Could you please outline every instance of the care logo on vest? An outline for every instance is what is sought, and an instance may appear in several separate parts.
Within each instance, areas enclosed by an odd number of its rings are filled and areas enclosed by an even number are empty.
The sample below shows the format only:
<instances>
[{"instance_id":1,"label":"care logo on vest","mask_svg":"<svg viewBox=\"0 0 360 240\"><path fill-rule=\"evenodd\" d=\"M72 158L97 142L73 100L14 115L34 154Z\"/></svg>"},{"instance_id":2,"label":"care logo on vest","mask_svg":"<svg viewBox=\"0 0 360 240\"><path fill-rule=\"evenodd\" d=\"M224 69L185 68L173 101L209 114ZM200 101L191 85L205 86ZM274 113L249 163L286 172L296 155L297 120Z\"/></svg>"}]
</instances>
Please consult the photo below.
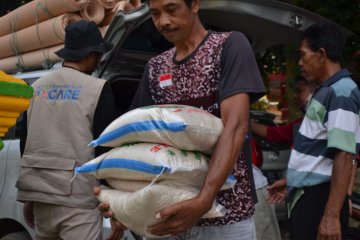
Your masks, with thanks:
<instances>
[{"instance_id":1,"label":"care logo on vest","mask_svg":"<svg viewBox=\"0 0 360 240\"><path fill-rule=\"evenodd\" d=\"M165 74L161 74L159 77L159 83L161 88L163 88L171 86L173 84L172 81L172 75L171 73L167 73Z\"/></svg>"},{"instance_id":2,"label":"care logo on vest","mask_svg":"<svg viewBox=\"0 0 360 240\"><path fill-rule=\"evenodd\" d=\"M79 98L81 91L81 86L73 85L47 85L45 86L38 86L35 90L35 97L36 97L41 100L50 101L75 101L79 100Z\"/></svg>"}]
</instances>

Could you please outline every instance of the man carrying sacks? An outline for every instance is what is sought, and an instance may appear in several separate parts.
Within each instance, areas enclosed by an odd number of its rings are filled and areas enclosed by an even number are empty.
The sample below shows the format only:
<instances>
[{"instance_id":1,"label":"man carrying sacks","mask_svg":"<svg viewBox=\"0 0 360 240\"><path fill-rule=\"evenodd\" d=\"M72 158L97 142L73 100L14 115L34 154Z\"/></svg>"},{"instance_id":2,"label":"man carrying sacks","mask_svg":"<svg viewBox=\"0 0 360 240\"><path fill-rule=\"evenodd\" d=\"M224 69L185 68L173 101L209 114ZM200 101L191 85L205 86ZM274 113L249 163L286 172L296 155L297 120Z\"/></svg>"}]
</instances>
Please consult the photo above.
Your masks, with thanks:
<instances>
[{"instance_id":1,"label":"man carrying sacks","mask_svg":"<svg viewBox=\"0 0 360 240\"><path fill-rule=\"evenodd\" d=\"M147 227L161 221L154 217L157 212L176 203L193 198L198 194L205 179L208 168L209 157L203 153L211 153L223 128L222 120L201 109L189 106L179 105L161 105L139 108L131 111L121 116L110 124L96 140L92 141L91 146L99 145L115 148L110 151L75 169L77 173L89 174L98 178L106 180L113 190L103 190L99 196L100 201L109 203L116 219L132 231L139 235L149 237L157 237L147 232ZM214 203L213 208L202 217L206 218L224 217L224 208ZM222 189L233 188L233 178L231 175Z\"/></svg>"},{"instance_id":2,"label":"man carrying sacks","mask_svg":"<svg viewBox=\"0 0 360 240\"><path fill-rule=\"evenodd\" d=\"M252 217L256 200L254 186L251 173L250 140L248 135L249 115L249 105L263 95L265 91L255 58L248 41L242 33L235 32L219 33L206 30L202 25L198 13L201 0L148 0L153 22L161 34L169 41L174 43L175 47L150 60L145 71L133 104L132 108L156 104L183 104L202 108L221 118L224 124L224 128L219 138L211 158L207 175L199 194L193 198L173 205L158 212L157 217L161 222L149 227L147 231L155 236L162 237L171 235L179 239L188 239L188 235L195 239L228 239L245 240L256 239L254 224ZM223 218L200 219L211 208L215 199L228 210ZM237 181L233 189L219 191L232 171ZM99 208L104 211L108 208L108 204L104 203ZM105 216L114 216L111 212L104 212ZM176 239L172 237L167 239Z\"/></svg>"}]
</instances>

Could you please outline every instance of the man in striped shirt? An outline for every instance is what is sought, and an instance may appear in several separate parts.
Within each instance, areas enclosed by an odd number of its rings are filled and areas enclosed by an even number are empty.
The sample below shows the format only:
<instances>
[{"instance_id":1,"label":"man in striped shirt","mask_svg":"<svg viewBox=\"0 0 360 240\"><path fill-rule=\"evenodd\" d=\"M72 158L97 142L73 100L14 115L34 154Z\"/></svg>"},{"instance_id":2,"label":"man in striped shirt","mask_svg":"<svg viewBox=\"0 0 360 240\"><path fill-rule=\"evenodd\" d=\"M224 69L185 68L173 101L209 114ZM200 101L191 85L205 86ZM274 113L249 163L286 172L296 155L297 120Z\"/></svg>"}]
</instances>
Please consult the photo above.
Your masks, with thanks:
<instances>
[{"instance_id":1,"label":"man in striped shirt","mask_svg":"<svg viewBox=\"0 0 360 240\"><path fill-rule=\"evenodd\" d=\"M328 23L321 23L310 26L305 32L300 47L300 59L298 63L305 78L309 81L314 81L319 84L307 108L306 115L296 136L288 167L287 176L289 223L291 237L295 240L331 240L337 240L344 239L348 220L349 208L346 198L351 176L353 160L355 155L359 151L360 133L359 121L360 105L360 91L347 70L341 68L340 61L345 43L342 32L336 25Z\"/></svg>"}]
</instances>

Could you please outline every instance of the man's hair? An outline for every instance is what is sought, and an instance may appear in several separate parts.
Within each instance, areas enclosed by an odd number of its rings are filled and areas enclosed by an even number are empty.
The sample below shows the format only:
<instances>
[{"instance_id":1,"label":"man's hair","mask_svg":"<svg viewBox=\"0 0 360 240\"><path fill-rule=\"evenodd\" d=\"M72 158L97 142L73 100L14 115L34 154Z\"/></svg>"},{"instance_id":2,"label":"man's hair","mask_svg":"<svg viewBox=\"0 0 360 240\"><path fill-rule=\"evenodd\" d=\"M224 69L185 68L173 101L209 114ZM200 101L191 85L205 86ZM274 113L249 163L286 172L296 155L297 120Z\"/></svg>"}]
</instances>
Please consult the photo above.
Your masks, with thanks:
<instances>
[{"instance_id":1,"label":"man's hair","mask_svg":"<svg viewBox=\"0 0 360 240\"><path fill-rule=\"evenodd\" d=\"M311 50L316 51L321 48L325 49L328 58L333 62L339 62L343 54L345 46L345 38L342 30L336 25L332 23L326 22L321 23L313 24L304 31L303 35L303 39L307 41Z\"/></svg>"},{"instance_id":2,"label":"man's hair","mask_svg":"<svg viewBox=\"0 0 360 240\"><path fill-rule=\"evenodd\" d=\"M191 8L192 4L192 1L194 0L184 0L188 7Z\"/></svg>"},{"instance_id":3,"label":"man's hair","mask_svg":"<svg viewBox=\"0 0 360 240\"><path fill-rule=\"evenodd\" d=\"M193 0L184 0L186 4L189 8L191 8ZM148 3L152 0L146 0L147 4Z\"/></svg>"}]
</instances>

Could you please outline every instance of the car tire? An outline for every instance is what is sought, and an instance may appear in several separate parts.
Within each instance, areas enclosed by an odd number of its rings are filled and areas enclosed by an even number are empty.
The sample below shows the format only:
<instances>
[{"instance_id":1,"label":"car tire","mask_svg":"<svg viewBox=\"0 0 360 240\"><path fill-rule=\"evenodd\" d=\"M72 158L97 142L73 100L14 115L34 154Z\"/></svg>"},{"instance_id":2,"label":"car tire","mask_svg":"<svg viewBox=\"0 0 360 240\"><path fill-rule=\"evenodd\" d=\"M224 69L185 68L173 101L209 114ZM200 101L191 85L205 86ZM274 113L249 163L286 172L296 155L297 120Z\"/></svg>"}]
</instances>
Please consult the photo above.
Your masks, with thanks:
<instances>
[{"instance_id":1,"label":"car tire","mask_svg":"<svg viewBox=\"0 0 360 240\"><path fill-rule=\"evenodd\" d=\"M1 238L0 240L32 240L31 236L26 232L14 232L16 233L11 233Z\"/></svg>"}]
</instances>

